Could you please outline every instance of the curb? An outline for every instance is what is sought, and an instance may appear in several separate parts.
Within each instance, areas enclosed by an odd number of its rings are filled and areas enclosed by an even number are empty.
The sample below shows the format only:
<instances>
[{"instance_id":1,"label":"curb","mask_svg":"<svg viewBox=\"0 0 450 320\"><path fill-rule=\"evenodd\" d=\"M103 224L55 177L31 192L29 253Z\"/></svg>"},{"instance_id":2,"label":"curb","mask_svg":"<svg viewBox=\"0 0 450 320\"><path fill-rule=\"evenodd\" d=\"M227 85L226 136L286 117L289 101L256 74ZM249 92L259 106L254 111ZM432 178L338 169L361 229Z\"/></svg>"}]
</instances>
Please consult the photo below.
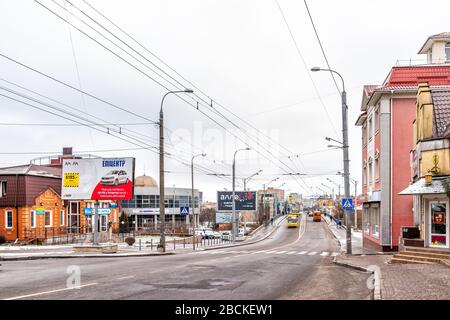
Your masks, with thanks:
<instances>
[{"instance_id":1,"label":"curb","mask_svg":"<svg viewBox=\"0 0 450 320\"><path fill-rule=\"evenodd\" d=\"M163 253L153 253L131 254L126 253L122 254L117 254L111 255L107 254L97 255L99 254L93 255L49 255L33 256L11 257L0 257L0 261L19 261L30 260L51 259L55 259L86 258L112 258L135 257L158 256L170 255L174 255L174 252L167 252Z\"/></svg>"},{"instance_id":2,"label":"curb","mask_svg":"<svg viewBox=\"0 0 450 320\"><path fill-rule=\"evenodd\" d=\"M374 276L374 280L373 297L374 300L382 300L381 289L381 272L379 273L363 267L354 265L349 263L339 262L337 261L337 257L333 257L333 263L340 266L365 272L370 273Z\"/></svg>"}]
</instances>

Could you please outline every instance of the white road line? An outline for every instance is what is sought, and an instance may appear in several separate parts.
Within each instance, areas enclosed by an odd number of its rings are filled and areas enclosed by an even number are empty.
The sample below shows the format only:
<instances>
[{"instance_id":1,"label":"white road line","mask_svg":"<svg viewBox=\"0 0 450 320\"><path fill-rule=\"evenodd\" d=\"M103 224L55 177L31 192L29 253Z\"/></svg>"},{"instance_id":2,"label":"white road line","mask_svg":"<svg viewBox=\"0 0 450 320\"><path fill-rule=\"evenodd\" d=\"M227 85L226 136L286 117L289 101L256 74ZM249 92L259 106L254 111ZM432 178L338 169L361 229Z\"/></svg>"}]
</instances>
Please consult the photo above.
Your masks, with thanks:
<instances>
[{"instance_id":1,"label":"white road line","mask_svg":"<svg viewBox=\"0 0 450 320\"><path fill-rule=\"evenodd\" d=\"M329 252L323 252L319 255L324 256L328 256L329 254Z\"/></svg>"},{"instance_id":2,"label":"white road line","mask_svg":"<svg viewBox=\"0 0 450 320\"><path fill-rule=\"evenodd\" d=\"M268 251L266 252L265 253L269 254L277 252L275 251Z\"/></svg>"},{"instance_id":3,"label":"white road line","mask_svg":"<svg viewBox=\"0 0 450 320\"><path fill-rule=\"evenodd\" d=\"M118 280L122 280L132 278L134 278L134 276L124 276L116 279Z\"/></svg>"},{"instance_id":4,"label":"white road line","mask_svg":"<svg viewBox=\"0 0 450 320\"><path fill-rule=\"evenodd\" d=\"M303 255L307 253L307 251L303 251L298 253L299 255Z\"/></svg>"},{"instance_id":5,"label":"white road line","mask_svg":"<svg viewBox=\"0 0 450 320\"><path fill-rule=\"evenodd\" d=\"M268 251L269 250L262 250L254 252L251 254L264 253Z\"/></svg>"},{"instance_id":6,"label":"white road line","mask_svg":"<svg viewBox=\"0 0 450 320\"><path fill-rule=\"evenodd\" d=\"M248 251L237 251L242 254L246 254L250 252Z\"/></svg>"},{"instance_id":7,"label":"white road line","mask_svg":"<svg viewBox=\"0 0 450 320\"><path fill-rule=\"evenodd\" d=\"M291 254L297 253L296 252L296 251L292 251L290 252L285 253L290 255Z\"/></svg>"},{"instance_id":8,"label":"white road line","mask_svg":"<svg viewBox=\"0 0 450 320\"><path fill-rule=\"evenodd\" d=\"M316 252L312 252L308 253L308 255L315 255L318 253Z\"/></svg>"},{"instance_id":9,"label":"white road line","mask_svg":"<svg viewBox=\"0 0 450 320\"><path fill-rule=\"evenodd\" d=\"M276 252L276 254L282 254L288 252L286 251L278 251L280 252Z\"/></svg>"},{"instance_id":10,"label":"white road line","mask_svg":"<svg viewBox=\"0 0 450 320\"><path fill-rule=\"evenodd\" d=\"M54 293L64 291L78 289L82 289L80 288L96 285L99 283L89 283L91 284L87 284L75 287L65 288L48 291L42 292L26 295L13 297L4 299L5 300L15 300L25 298L42 295Z\"/></svg>"}]
</instances>

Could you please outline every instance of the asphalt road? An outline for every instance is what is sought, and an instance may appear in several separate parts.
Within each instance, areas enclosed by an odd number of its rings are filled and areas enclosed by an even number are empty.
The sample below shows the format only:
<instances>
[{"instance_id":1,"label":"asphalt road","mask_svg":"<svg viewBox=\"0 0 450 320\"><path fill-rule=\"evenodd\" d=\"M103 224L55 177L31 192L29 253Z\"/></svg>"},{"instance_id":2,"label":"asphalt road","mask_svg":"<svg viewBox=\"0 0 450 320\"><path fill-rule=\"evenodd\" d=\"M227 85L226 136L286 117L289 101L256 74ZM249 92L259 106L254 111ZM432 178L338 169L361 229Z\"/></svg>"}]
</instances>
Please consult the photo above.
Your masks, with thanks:
<instances>
[{"instance_id":1,"label":"asphalt road","mask_svg":"<svg viewBox=\"0 0 450 320\"><path fill-rule=\"evenodd\" d=\"M54 259L4 262L0 274L0 299L168 299L172 300L209 299L239 300L250 299L371 299L371 292L365 284L369 274L332 264L332 256L338 252L337 244L324 223L312 222L311 218L303 216L301 228L287 228L285 222L267 239L255 244L231 248L163 256L120 258ZM77 273L79 269L81 282L77 282ZM80 287L75 289L68 288L67 284Z\"/></svg>"}]
</instances>

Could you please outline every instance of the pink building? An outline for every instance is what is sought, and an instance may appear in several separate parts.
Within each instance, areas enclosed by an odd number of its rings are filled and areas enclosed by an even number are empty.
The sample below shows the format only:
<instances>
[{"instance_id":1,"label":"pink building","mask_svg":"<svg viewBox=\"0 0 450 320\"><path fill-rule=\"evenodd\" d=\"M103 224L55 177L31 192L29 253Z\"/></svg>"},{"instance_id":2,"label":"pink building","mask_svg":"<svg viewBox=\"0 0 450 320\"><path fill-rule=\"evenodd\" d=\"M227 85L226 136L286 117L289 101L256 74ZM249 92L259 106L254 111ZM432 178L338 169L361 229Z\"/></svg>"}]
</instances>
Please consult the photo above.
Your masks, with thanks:
<instances>
[{"instance_id":1,"label":"pink building","mask_svg":"<svg viewBox=\"0 0 450 320\"><path fill-rule=\"evenodd\" d=\"M450 34L444 33L429 38L418 53L427 55L427 64L412 66L394 66L381 86L370 85L364 86L361 108L361 113L355 125L362 126L362 154L363 166L362 170L363 214L363 248L379 251L397 251L401 231L401 227L414 226L413 196L403 196L397 195L411 182L410 167L410 154L413 144L413 135L412 124L415 119L416 111L416 97L419 83L428 82L431 87L450 86L450 63L446 63L450 58Z\"/></svg>"}]
</instances>

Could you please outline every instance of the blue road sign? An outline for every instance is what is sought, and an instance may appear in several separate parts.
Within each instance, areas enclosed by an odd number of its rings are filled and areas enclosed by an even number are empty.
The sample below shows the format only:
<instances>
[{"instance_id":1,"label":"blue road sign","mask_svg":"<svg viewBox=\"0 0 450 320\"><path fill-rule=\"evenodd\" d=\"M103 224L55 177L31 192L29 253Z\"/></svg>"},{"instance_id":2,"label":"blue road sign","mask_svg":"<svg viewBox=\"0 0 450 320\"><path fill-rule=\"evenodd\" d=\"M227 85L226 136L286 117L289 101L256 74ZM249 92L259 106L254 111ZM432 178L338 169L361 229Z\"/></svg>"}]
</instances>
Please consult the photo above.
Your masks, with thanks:
<instances>
[{"instance_id":1,"label":"blue road sign","mask_svg":"<svg viewBox=\"0 0 450 320\"><path fill-rule=\"evenodd\" d=\"M353 211L354 209L353 199L351 198L343 198L342 201L342 207L347 210Z\"/></svg>"},{"instance_id":2,"label":"blue road sign","mask_svg":"<svg viewBox=\"0 0 450 320\"><path fill-rule=\"evenodd\" d=\"M183 206L181 207L180 208L180 215L188 215L189 213L189 207L187 206Z\"/></svg>"}]
</instances>

